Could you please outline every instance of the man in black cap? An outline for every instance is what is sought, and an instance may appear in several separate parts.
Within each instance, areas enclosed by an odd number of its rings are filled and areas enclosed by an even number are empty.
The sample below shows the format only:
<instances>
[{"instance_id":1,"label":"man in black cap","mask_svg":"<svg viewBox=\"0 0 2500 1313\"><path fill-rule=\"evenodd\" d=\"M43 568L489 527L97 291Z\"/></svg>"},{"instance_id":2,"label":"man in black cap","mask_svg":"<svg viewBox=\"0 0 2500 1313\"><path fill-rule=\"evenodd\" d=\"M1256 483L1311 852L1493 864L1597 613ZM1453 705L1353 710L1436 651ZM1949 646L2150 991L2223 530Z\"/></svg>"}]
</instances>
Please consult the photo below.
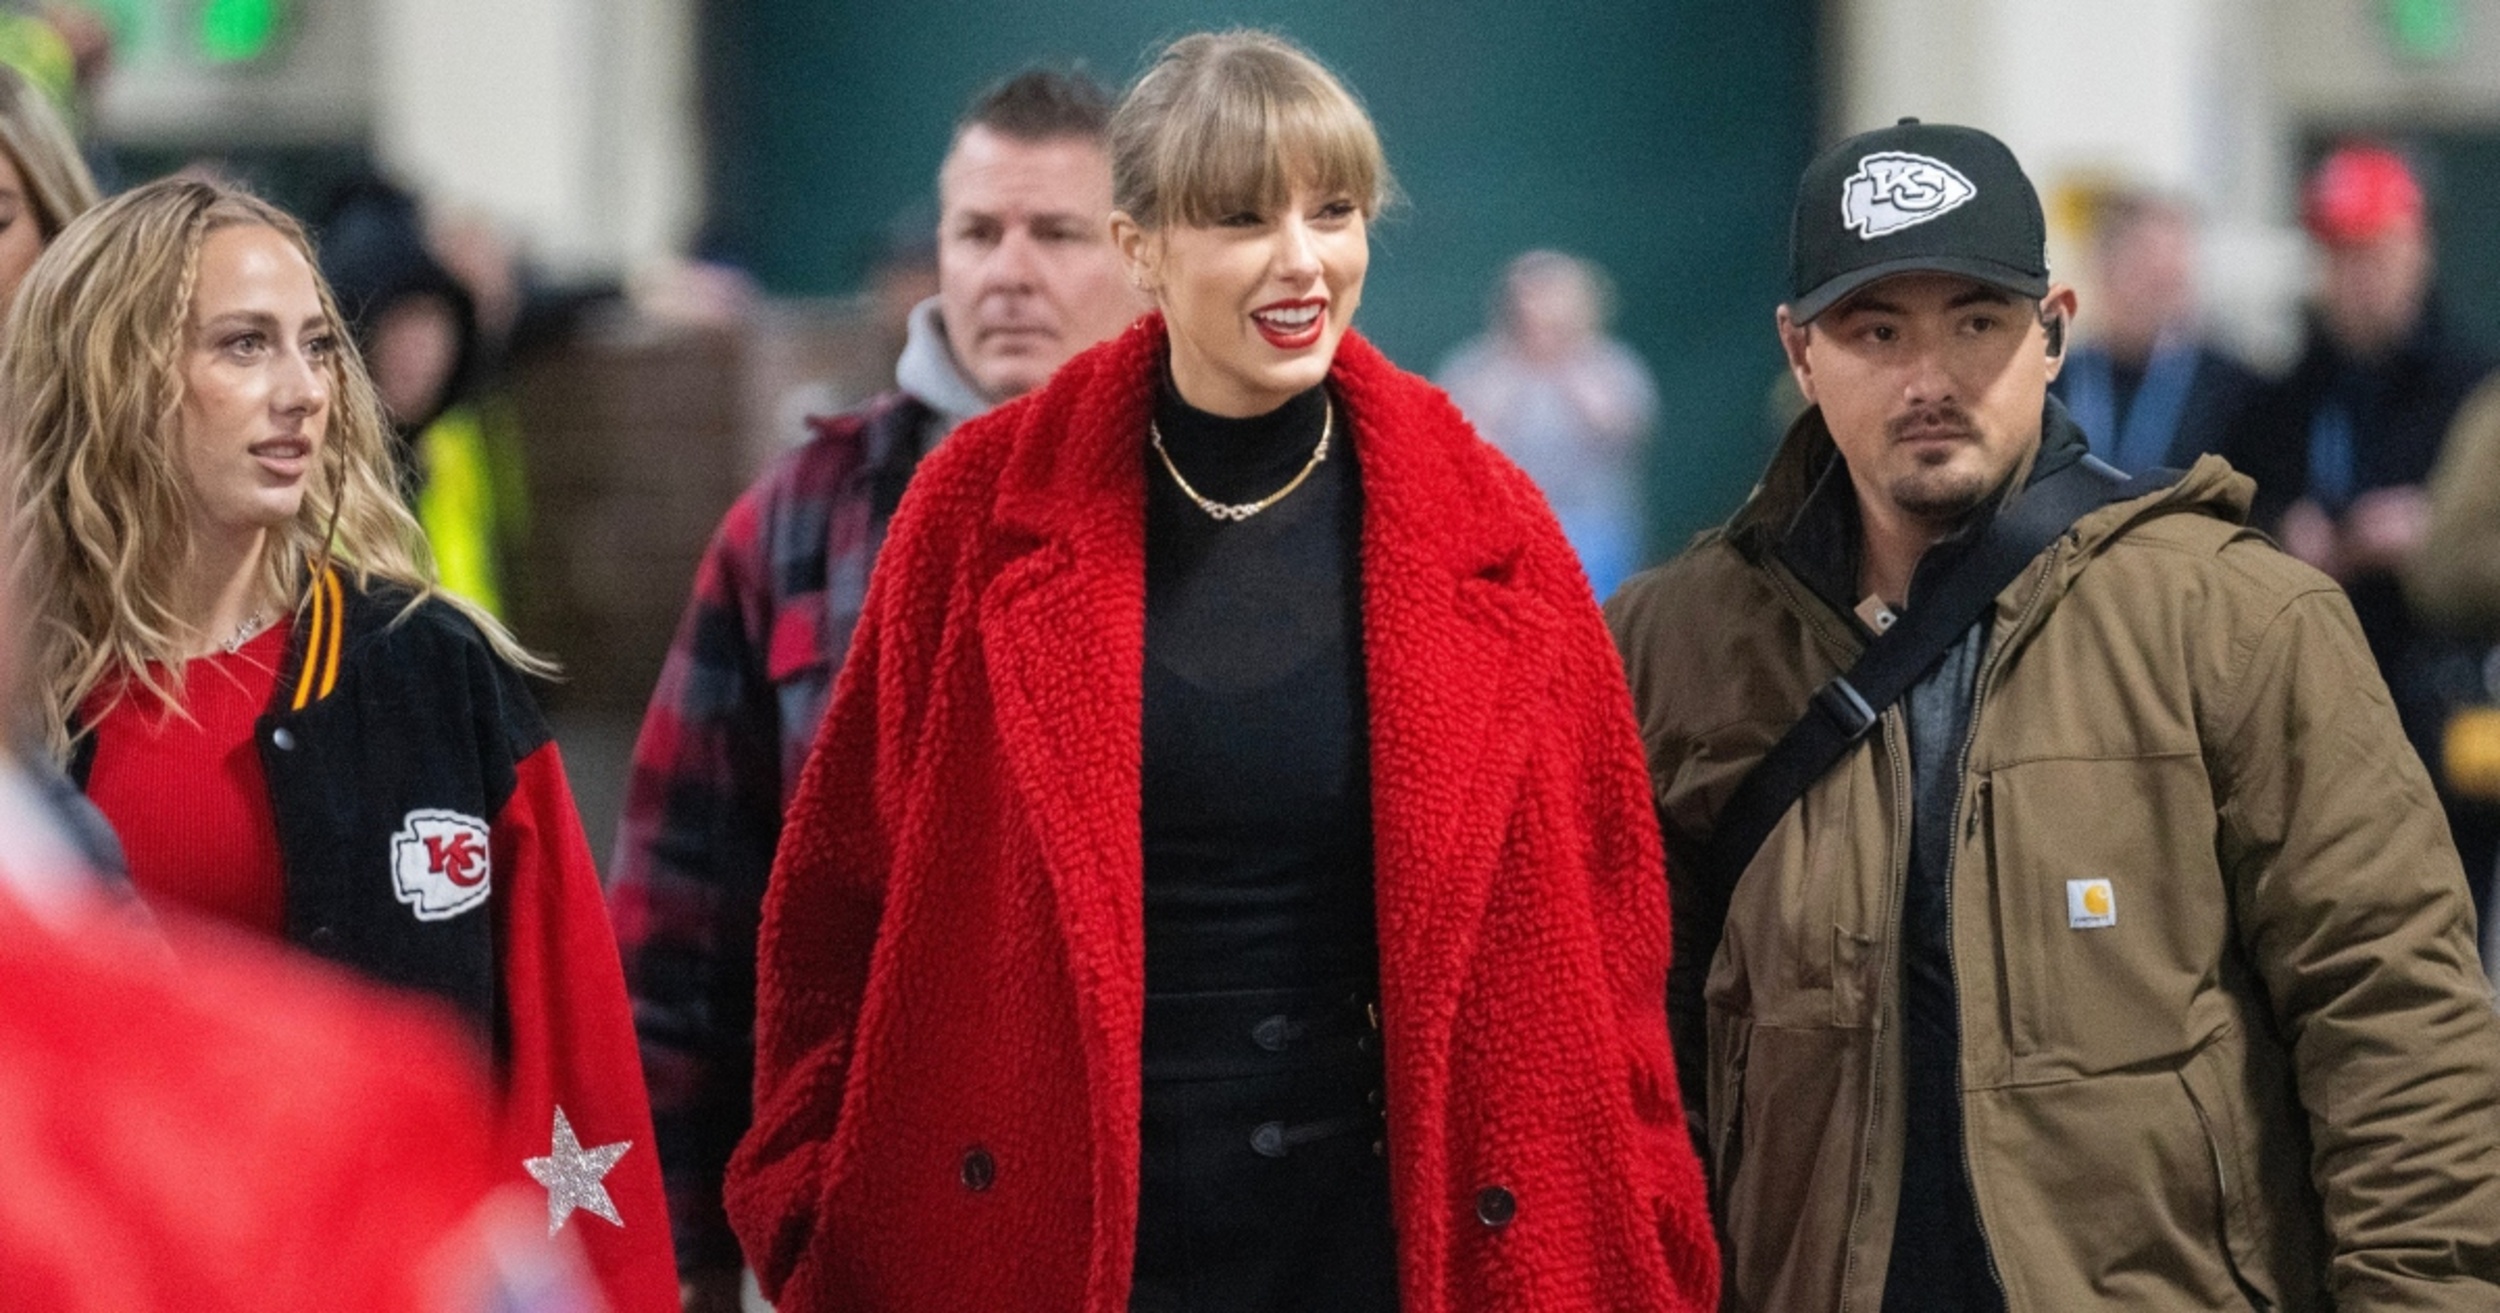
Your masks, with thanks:
<instances>
[{"instance_id":1,"label":"man in black cap","mask_svg":"<svg viewBox=\"0 0 2500 1313\"><path fill-rule=\"evenodd\" d=\"M1745 1309L2500 1308L2500 1026L2475 956L2472 911L2445 827L2340 590L2242 526L2252 486L2219 460L2132 479L2090 457L2085 437L2048 393L2078 298L2047 275L2041 205L2013 155L1985 132L1907 121L1839 143L1805 170L1792 220L1792 295L1777 317L1791 372L1809 404L1742 510L1675 560L1631 580L1607 607L1632 685L1670 855L1677 943L1669 1003L1686 1097L1712 1176L1731 1307Z\"/></svg>"}]
</instances>

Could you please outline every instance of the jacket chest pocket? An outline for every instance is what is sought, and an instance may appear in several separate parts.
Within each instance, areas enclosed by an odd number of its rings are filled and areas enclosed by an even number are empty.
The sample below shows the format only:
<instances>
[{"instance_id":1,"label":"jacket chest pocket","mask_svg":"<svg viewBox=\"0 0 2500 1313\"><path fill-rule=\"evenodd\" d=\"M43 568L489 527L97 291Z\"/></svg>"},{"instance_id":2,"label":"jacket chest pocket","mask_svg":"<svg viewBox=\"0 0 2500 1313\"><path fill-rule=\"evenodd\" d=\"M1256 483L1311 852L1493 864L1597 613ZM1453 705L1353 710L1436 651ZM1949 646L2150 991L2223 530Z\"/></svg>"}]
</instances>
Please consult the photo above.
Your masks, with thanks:
<instances>
[{"instance_id":1,"label":"jacket chest pocket","mask_svg":"<svg viewBox=\"0 0 2500 1313\"><path fill-rule=\"evenodd\" d=\"M2201 756L2180 752L2132 757L2040 760L1996 769L1982 779L1973 823L1986 858L1980 880L1963 882L1954 895L1965 920L1953 947L1965 992L1994 974L2005 1048L2018 1079L2094 1074L2180 1054L2209 1029L2198 1009L2214 985L2230 932L2228 897L2215 856L2215 811ZM1964 1018L1985 1016L1966 998Z\"/></svg>"},{"instance_id":2,"label":"jacket chest pocket","mask_svg":"<svg viewBox=\"0 0 2500 1313\"><path fill-rule=\"evenodd\" d=\"M1873 1020L1882 941L1877 929L1891 855L1889 802L1876 774L1887 761L1879 745L1870 744L1833 769L1790 810L1760 849L1731 900L1723 951L1713 973L1711 998L1718 1006L1748 1012L1761 1022L1788 1027L1865 1027Z\"/></svg>"}]
</instances>

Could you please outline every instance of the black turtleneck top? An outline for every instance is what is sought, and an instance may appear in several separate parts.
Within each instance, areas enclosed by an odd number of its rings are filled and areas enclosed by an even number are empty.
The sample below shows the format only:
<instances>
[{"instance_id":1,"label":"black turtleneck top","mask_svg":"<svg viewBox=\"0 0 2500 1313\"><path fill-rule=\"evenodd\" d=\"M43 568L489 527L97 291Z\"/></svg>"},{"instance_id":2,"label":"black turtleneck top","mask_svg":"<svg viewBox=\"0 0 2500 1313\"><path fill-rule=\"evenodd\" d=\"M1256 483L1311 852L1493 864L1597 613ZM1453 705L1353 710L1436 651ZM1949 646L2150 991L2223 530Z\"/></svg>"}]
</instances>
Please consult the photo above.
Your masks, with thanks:
<instances>
[{"instance_id":1,"label":"black turtleneck top","mask_svg":"<svg viewBox=\"0 0 2500 1313\"><path fill-rule=\"evenodd\" d=\"M1359 585L1360 487L1347 416L1337 407L1328 456L1292 494L1245 521L1219 522L1184 494L1150 444L1142 455L1148 466L1142 804L1146 986L1150 994L1321 985L1376 976L1367 726ZM1286 486L1309 461L1332 403L1317 386L1265 415L1235 420L1200 411L1182 401L1166 380L1153 415L1169 456L1194 489L1220 503L1252 503Z\"/></svg>"}]
</instances>

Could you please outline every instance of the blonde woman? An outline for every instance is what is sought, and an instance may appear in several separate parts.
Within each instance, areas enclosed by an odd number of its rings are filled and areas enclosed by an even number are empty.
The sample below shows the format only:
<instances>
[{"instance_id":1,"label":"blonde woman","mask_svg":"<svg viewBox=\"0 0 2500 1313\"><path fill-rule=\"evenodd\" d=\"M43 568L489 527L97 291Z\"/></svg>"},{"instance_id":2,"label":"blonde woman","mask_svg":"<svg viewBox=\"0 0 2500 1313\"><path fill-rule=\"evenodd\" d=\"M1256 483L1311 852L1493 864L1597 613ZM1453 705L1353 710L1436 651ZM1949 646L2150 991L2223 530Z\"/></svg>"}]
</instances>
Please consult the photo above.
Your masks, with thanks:
<instances>
[{"instance_id":1,"label":"blonde woman","mask_svg":"<svg viewBox=\"0 0 2500 1313\"><path fill-rule=\"evenodd\" d=\"M620 971L559 758L520 675L541 666L492 621L434 591L421 535L391 488L383 418L298 225L272 206L220 184L169 178L113 199L68 225L25 280L0 357L17 520L31 541L24 598L37 610L29 651L45 736L121 834L142 897L284 940L386 982L435 995L464 1017L498 1062L504 1103L499 1127L480 1127L514 1175L546 1186L550 1226L578 1233L618 1310L663 1310L675 1303L666 1224Z\"/></svg>"},{"instance_id":2,"label":"blonde woman","mask_svg":"<svg viewBox=\"0 0 2500 1313\"><path fill-rule=\"evenodd\" d=\"M960 428L916 474L785 830L762 928L755 1125L733 1161L727 1200L747 1253L781 1310L1678 1310L1714 1305L1716 1258L1663 1025L1668 922L1658 837L1621 671L1569 547L1527 479L1477 439L1441 393L1393 366L1348 329L1364 290L1370 224L1393 189L1371 122L1351 95L1311 57L1270 34L1238 32L1180 40L1135 85L1114 120L1115 244L1161 312L1064 366L1039 392Z\"/></svg>"}]
</instances>

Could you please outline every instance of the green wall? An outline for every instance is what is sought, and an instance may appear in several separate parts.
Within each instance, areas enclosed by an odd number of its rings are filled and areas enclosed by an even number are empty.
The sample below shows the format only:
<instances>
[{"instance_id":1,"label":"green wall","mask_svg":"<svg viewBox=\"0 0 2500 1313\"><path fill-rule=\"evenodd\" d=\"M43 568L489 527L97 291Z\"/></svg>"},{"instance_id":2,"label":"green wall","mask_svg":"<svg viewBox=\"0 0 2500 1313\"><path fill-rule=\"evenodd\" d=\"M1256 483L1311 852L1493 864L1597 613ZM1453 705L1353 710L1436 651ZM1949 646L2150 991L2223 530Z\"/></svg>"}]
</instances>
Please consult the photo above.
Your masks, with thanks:
<instances>
[{"instance_id":1,"label":"green wall","mask_svg":"<svg viewBox=\"0 0 2500 1313\"><path fill-rule=\"evenodd\" d=\"M2476 125L2442 130L2391 131L2378 134L2410 152L2424 172L2434 228L2437 293L2440 305L2469 339L2487 349L2500 348L2500 298L2492 294L2500 285L2500 226L2484 198L2500 195L2500 130ZM2314 143L2308 161L2310 168L2339 138L2322 138Z\"/></svg>"},{"instance_id":2,"label":"green wall","mask_svg":"<svg viewBox=\"0 0 2500 1313\"><path fill-rule=\"evenodd\" d=\"M1102 0L986 5L809 0L713 0L704 11L712 253L744 264L776 293L828 293L851 287L888 219L927 195L954 116L976 88L1030 59L1078 62L1117 88L1172 36L1239 23L1278 28L1328 61L1368 101L1411 204L1379 229L1360 328L1401 364L1424 373L1481 324L1492 280L1511 254L1552 245L1594 258L1613 272L1623 298L1617 330L1657 371L1665 404L1651 471L1652 549L1668 550L1729 511L1748 487L1769 444L1766 396L1779 365L1770 312L1784 291L1786 209L1795 177L1815 144L1817 5L1805 0L1452 1L1438 4Z\"/></svg>"}]
</instances>

